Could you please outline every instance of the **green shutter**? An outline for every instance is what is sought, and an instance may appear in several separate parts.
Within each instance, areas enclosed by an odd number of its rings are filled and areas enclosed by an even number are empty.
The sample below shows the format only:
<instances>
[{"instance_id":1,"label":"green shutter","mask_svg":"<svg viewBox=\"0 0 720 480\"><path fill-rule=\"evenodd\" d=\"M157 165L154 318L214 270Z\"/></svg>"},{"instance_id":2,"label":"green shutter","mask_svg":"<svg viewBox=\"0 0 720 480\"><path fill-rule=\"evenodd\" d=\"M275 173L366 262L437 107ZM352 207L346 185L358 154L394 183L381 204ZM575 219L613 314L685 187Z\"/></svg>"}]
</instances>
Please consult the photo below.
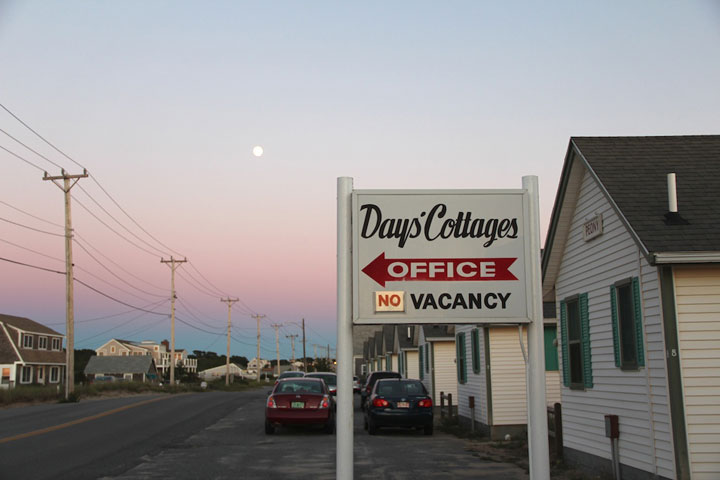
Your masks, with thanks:
<instances>
[{"instance_id":1,"label":"green shutter","mask_svg":"<svg viewBox=\"0 0 720 480\"><path fill-rule=\"evenodd\" d=\"M419 348L419 378L422 380L424 377L424 356L423 358L424 353L424 349L422 345L420 345Z\"/></svg>"},{"instance_id":2,"label":"green shutter","mask_svg":"<svg viewBox=\"0 0 720 480\"><path fill-rule=\"evenodd\" d=\"M632 287L633 295L635 328L637 351L637 361L639 366L645 366L644 357L643 335L642 330L643 319L641 305L642 301L641 297L638 277L634 277L632 281Z\"/></svg>"},{"instance_id":3,"label":"green shutter","mask_svg":"<svg viewBox=\"0 0 720 480\"><path fill-rule=\"evenodd\" d=\"M477 328L472 329L471 339L472 365L473 371L476 375L480 373L480 354L479 333L479 329Z\"/></svg>"},{"instance_id":4,"label":"green shutter","mask_svg":"<svg viewBox=\"0 0 720 480\"><path fill-rule=\"evenodd\" d=\"M586 388L593 388L592 367L589 321L588 300L588 293L584 293L580 295L579 300L581 323L582 357L583 355L583 370L584 384Z\"/></svg>"},{"instance_id":5,"label":"green shutter","mask_svg":"<svg viewBox=\"0 0 720 480\"><path fill-rule=\"evenodd\" d=\"M426 373L430 373L430 350L431 344L429 343L425 345L425 363Z\"/></svg>"},{"instance_id":6,"label":"green shutter","mask_svg":"<svg viewBox=\"0 0 720 480\"><path fill-rule=\"evenodd\" d=\"M613 340L613 346L615 362L616 367L620 368L622 365L621 363L620 348L619 329L616 290L615 286L611 286L610 289L611 311L611 317Z\"/></svg>"},{"instance_id":7,"label":"green shutter","mask_svg":"<svg viewBox=\"0 0 720 480\"><path fill-rule=\"evenodd\" d=\"M559 371L558 358L558 350L555 341L557 337L557 326L546 326L544 329L545 364L545 371Z\"/></svg>"},{"instance_id":8,"label":"green shutter","mask_svg":"<svg viewBox=\"0 0 720 480\"><path fill-rule=\"evenodd\" d=\"M566 304L563 300L560 304L560 314L561 336L562 365L563 377L563 382L564 386L569 387L570 383L569 361L568 340L567 317L567 311Z\"/></svg>"},{"instance_id":9,"label":"green shutter","mask_svg":"<svg viewBox=\"0 0 720 480\"><path fill-rule=\"evenodd\" d=\"M456 365L458 382L464 385L467 381L466 354L466 350L465 339L466 341L465 333L458 333L456 336Z\"/></svg>"}]
</instances>

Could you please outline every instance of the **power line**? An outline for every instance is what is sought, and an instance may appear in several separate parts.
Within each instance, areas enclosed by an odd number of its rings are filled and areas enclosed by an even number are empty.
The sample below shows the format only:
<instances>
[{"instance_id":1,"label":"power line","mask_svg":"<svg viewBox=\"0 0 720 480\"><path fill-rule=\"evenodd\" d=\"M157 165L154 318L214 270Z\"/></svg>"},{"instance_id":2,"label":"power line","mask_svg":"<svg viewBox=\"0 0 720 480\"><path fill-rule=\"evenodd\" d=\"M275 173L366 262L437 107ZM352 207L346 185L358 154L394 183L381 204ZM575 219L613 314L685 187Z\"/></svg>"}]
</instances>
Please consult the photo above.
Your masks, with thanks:
<instances>
[{"instance_id":1,"label":"power line","mask_svg":"<svg viewBox=\"0 0 720 480\"><path fill-rule=\"evenodd\" d=\"M92 216L98 221L114 233L130 244L139 249L147 253L156 258L157 258L157 254L146 249L138 245L127 238L118 232L102 220L89 209L81 202L77 198L73 197L76 202Z\"/></svg>"},{"instance_id":2,"label":"power line","mask_svg":"<svg viewBox=\"0 0 720 480\"><path fill-rule=\"evenodd\" d=\"M2 257L0 257L0 260L11 263L36 269L58 274L65 275L65 272L50 269L17 261L16 261Z\"/></svg>"},{"instance_id":3,"label":"power line","mask_svg":"<svg viewBox=\"0 0 720 480\"><path fill-rule=\"evenodd\" d=\"M125 226L110 213L91 195L81 186L77 187L90 198L102 211L112 219L121 227L131 235L144 244L153 249L157 251L161 256L166 253L152 245L137 235Z\"/></svg>"},{"instance_id":4,"label":"power line","mask_svg":"<svg viewBox=\"0 0 720 480\"><path fill-rule=\"evenodd\" d=\"M150 286L159 290L164 290L164 288L153 284L125 269L118 263L114 261L109 257L103 254L100 250L95 247L85 238L76 232L74 236L80 239L89 247L94 251L111 263L124 272L134 278Z\"/></svg>"},{"instance_id":5,"label":"power line","mask_svg":"<svg viewBox=\"0 0 720 480\"><path fill-rule=\"evenodd\" d=\"M47 234L49 235L61 237L65 237L65 235L46 231L34 228L29 226L0 217L0 220L17 226L41 233Z\"/></svg>"},{"instance_id":6,"label":"power line","mask_svg":"<svg viewBox=\"0 0 720 480\"><path fill-rule=\"evenodd\" d=\"M24 162L34 167L42 172L45 172L45 169L42 168L36 164L13 152L6 148L1 145L0 144L0 148L10 154Z\"/></svg>"},{"instance_id":7,"label":"power line","mask_svg":"<svg viewBox=\"0 0 720 480\"><path fill-rule=\"evenodd\" d=\"M47 258L61 262L64 262L64 260L59 258L50 256L45 254L14 243L4 239L0 238L0 242L2 242L13 246L33 253Z\"/></svg>"},{"instance_id":8,"label":"power line","mask_svg":"<svg viewBox=\"0 0 720 480\"><path fill-rule=\"evenodd\" d=\"M30 151L47 161L53 165L58 168L63 169L63 167L33 149L4 130L0 128L0 131Z\"/></svg>"},{"instance_id":9,"label":"power line","mask_svg":"<svg viewBox=\"0 0 720 480\"><path fill-rule=\"evenodd\" d=\"M52 225L64 229L64 225L60 225L60 224L49 221L25 211L8 203L4 201L0 200L0 204L1 203L9 207L26 215L41 221Z\"/></svg>"},{"instance_id":10,"label":"power line","mask_svg":"<svg viewBox=\"0 0 720 480\"><path fill-rule=\"evenodd\" d=\"M72 239L81 249L104 269L109 273L122 282L134 289L148 295L159 298L168 298L164 295L160 295L151 293L141 289L133 285L122 278L101 262L87 250L84 245L75 239Z\"/></svg>"},{"instance_id":11,"label":"power line","mask_svg":"<svg viewBox=\"0 0 720 480\"><path fill-rule=\"evenodd\" d=\"M85 169L86 168L71 158L42 136L17 116L4 105L0 102L0 107L4 109L8 113L20 123L42 140L69 160L74 163L81 168Z\"/></svg>"},{"instance_id":12,"label":"power line","mask_svg":"<svg viewBox=\"0 0 720 480\"><path fill-rule=\"evenodd\" d=\"M110 315L75 321L75 323L86 323L113 318L115 317L122 316L135 311L134 309L129 310ZM164 299L141 307L146 309L150 308L155 308L161 304L169 301L168 299ZM48 323L45 325L50 326L61 325L65 322L61 322L57 323Z\"/></svg>"}]
</instances>

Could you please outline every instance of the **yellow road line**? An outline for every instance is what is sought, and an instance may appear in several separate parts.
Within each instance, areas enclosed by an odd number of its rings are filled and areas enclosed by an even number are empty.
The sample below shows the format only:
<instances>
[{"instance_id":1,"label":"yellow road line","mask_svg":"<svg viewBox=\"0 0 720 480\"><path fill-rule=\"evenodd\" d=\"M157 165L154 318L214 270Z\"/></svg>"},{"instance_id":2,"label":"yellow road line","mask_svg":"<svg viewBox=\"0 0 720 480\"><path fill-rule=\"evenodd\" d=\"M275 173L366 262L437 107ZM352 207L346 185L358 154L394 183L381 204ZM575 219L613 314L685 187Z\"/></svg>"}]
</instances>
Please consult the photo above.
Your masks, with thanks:
<instances>
[{"instance_id":1,"label":"yellow road line","mask_svg":"<svg viewBox=\"0 0 720 480\"><path fill-rule=\"evenodd\" d=\"M150 399L128 405L87 417L78 419L65 423L37 430L9 437L0 438L0 444L7 443L13 441L30 437L47 433L65 428L90 421L123 411L136 407L151 403L172 397L169 395Z\"/></svg>"}]
</instances>

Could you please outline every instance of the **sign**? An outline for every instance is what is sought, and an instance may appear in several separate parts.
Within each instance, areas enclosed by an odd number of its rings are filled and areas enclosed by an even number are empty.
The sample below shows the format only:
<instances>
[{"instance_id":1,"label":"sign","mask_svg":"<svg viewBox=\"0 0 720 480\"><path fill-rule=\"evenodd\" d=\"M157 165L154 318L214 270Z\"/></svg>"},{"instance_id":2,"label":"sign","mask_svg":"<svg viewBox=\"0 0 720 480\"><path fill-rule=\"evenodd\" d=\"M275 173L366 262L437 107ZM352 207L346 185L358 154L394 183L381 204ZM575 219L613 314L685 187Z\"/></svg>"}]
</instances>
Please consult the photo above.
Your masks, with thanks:
<instances>
[{"instance_id":1,"label":"sign","mask_svg":"<svg viewBox=\"0 0 720 480\"><path fill-rule=\"evenodd\" d=\"M597 214L595 217L588 221L583 224L583 238L586 242L603 234L603 223L602 214Z\"/></svg>"},{"instance_id":2,"label":"sign","mask_svg":"<svg viewBox=\"0 0 720 480\"><path fill-rule=\"evenodd\" d=\"M404 301L404 291L375 291L375 311L378 312L397 311L401 312L405 310Z\"/></svg>"},{"instance_id":3,"label":"sign","mask_svg":"<svg viewBox=\"0 0 720 480\"><path fill-rule=\"evenodd\" d=\"M525 218L529 200L525 190L463 190L457 191L421 190L355 190L352 195L353 309L353 322L357 324L450 323L476 322L481 323L525 323L530 321L526 280L529 259Z\"/></svg>"}]
</instances>

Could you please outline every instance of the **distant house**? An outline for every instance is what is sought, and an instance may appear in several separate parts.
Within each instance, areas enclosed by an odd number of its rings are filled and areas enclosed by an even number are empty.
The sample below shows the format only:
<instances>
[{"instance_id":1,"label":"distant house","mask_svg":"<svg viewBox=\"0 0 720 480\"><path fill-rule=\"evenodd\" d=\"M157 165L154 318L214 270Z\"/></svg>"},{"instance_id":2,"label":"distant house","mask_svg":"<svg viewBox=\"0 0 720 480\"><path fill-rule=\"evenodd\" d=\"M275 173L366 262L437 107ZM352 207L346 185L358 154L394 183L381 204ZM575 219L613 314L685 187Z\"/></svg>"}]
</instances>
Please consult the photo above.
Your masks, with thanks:
<instances>
[{"instance_id":1,"label":"distant house","mask_svg":"<svg viewBox=\"0 0 720 480\"><path fill-rule=\"evenodd\" d=\"M66 355L63 349L63 335L41 324L27 318L0 314L0 388L12 388L18 385L43 384L64 384L66 365Z\"/></svg>"},{"instance_id":2,"label":"distant house","mask_svg":"<svg viewBox=\"0 0 720 480\"><path fill-rule=\"evenodd\" d=\"M138 356L149 355L153 357L157 369L162 376L167 376L171 363L170 359L172 355L168 340L165 340L159 343L151 341L143 341L139 342L127 340L116 339L112 339L107 342L96 349L96 355L101 356ZM186 350L182 349L175 349L175 366L184 368L188 372L193 373L197 372L197 359L189 358Z\"/></svg>"},{"instance_id":3,"label":"distant house","mask_svg":"<svg viewBox=\"0 0 720 480\"><path fill-rule=\"evenodd\" d=\"M457 392L455 338L455 325L421 325L418 339L420 379L431 395L434 403L440 405L440 393L451 394L457 400Z\"/></svg>"},{"instance_id":4,"label":"distant house","mask_svg":"<svg viewBox=\"0 0 720 480\"><path fill-rule=\"evenodd\" d=\"M159 381L158 371L155 365L154 360L151 355L140 355L136 356L92 356L85 368L84 372L90 382L101 381L125 381L148 382L155 382Z\"/></svg>"},{"instance_id":5,"label":"distant house","mask_svg":"<svg viewBox=\"0 0 720 480\"><path fill-rule=\"evenodd\" d=\"M199 372L198 375L201 379L208 381L216 380L225 378L227 371L227 365L223 364L223 365L207 369ZM230 375L231 377L235 376L244 378L248 376L247 372L240 367L234 363L230 363Z\"/></svg>"},{"instance_id":6,"label":"distant house","mask_svg":"<svg viewBox=\"0 0 720 480\"><path fill-rule=\"evenodd\" d=\"M619 458L623 479L720 479L720 135L663 137L573 137L569 141L542 260L544 300L557 302L561 356L564 453L566 460L594 472L611 471L611 443L605 434L605 415L619 416Z\"/></svg>"}]
</instances>

